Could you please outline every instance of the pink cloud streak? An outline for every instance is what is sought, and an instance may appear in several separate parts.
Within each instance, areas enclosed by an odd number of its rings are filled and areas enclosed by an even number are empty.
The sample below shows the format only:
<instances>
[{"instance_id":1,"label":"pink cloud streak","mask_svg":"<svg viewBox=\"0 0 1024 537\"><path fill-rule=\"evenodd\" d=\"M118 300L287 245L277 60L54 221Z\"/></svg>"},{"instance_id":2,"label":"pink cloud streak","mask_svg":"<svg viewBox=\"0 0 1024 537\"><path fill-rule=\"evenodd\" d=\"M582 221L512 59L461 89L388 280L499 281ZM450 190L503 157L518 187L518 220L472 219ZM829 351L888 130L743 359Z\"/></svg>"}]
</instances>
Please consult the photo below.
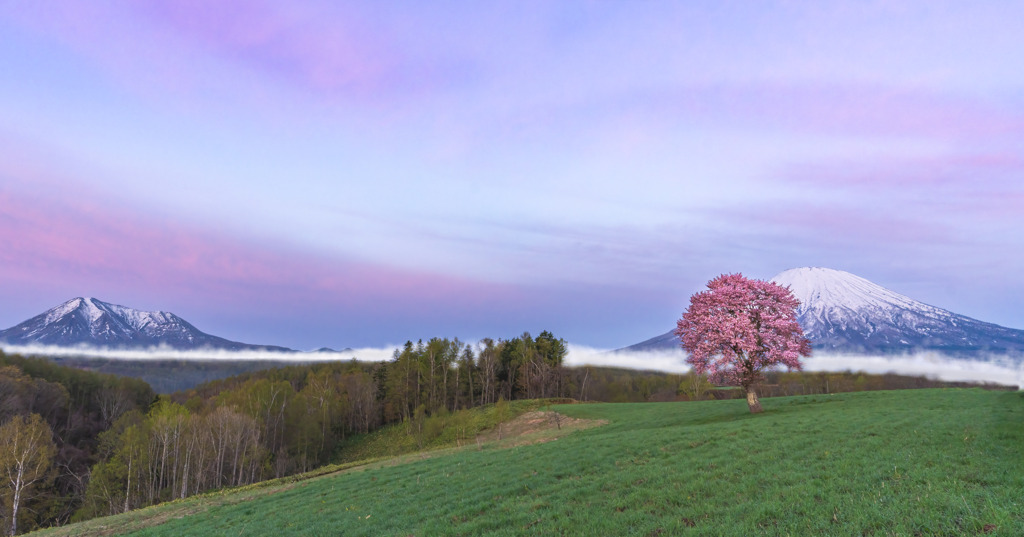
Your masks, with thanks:
<instances>
[{"instance_id":1,"label":"pink cloud streak","mask_svg":"<svg viewBox=\"0 0 1024 537\"><path fill-rule=\"evenodd\" d=\"M972 96L966 96L925 88L904 88L840 82L830 83L799 82L779 83L750 81L742 83L732 82L713 85L684 85L623 92L612 97L601 97L559 109L541 109L533 111L530 116L537 119L528 128L544 128L553 121L587 123L596 118L641 118L646 123L672 127L680 123L711 126L715 128L774 129L792 132L852 136L926 137L936 139L975 140L979 137L1005 138L1024 134L1024 112L1009 103Z\"/></svg>"},{"instance_id":2,"label":"pink cloud streak","mask_svg":"<svg viewBox=\"0 0 1024 537\"><path fill-rule=\"evenodd\" d=\"M426 310L431 302L458 296L465 307L477 307L492 300L514 305L517 295L510 287L436 274L423 273L348 260L340 260L239 239L171 220L151 218L123 208L106 206L89 199L65 199L20 191L0 184L0 277L10 282L76 281L87 288L92 282L191 295L210 301L229 301L238 304L254 304L267 300L289 303L311 302L371 307L379 302L415 310Z\"/></svg>"},{"instance_id":3,"label":"pink cloud streak","mask_svg":"<svg viewBox=\"0 0 1024 537\"><path fill-rule=\"evenodd\" d=\"M279 87L309 92L331 102L339 99L367 103L386 102L393 105L395 96L412 95L454 82L456 66L429 57L423 50L412 50L389 34L400 32L356 8L330 2L319 4L230 0L201 1L175 0L152 3L63 3L41 0L9 10L0 4L0 16L57 42L95 65L121 85L152 98L169 91L187 95L248 101L254 106L270 106Z\"/></svg>"},{"instance_id":4,"label":"pink cloud streak","mask_svg":"<svg viewBox=\"0 0 1024 537\"><path fill-rule=\"evenodd\" d=\"M897 215L885 209L851 208L833 204L790 204L769 209L761 208L745 212L732 211L736 214L744 214L748 221L758 224L757 228L777 237L780 231L795 244L816 244L838 248L853 247L857 249L872 248L882 245L890 245L896 247L912 247L916 245L950 242L953 238L948 227L913 215Z\"/></svg>"},{"instance_id":5,"label":"pink cloud streak","mask_svg":"<svg viewBox=\"0 0 1024 537\"><path fill-rule=\"evenodd\" d=\"M879 219L897 219L892 232L877 237L881 240L941 240L943 236L959 236L962 241L972 233L982 233L986 236L1008 238L1016 233L1016 225L1024 205L1024 184L1020 179L1024 172L1024 160L1018 154L1006 153L957 153L927 157L899 159L878 159L860 162L825 162L791 167L776 179L782 185L795 185L810 193L812 199L831 198L834 208L829 208L820 215L824 226L832 219L846 214L863 212L871 216L865 222L849 223L854 229ZM844 208L848 203L857 203L861 207L855 211Z\"/></svg>"},{"instance_id":6,"label":"pink cloud streak","mask_svg":"<svg viewBox=\"0 0 1024 537\"><path fill-rule=\"evenodd\" d=\"M894 159L877 159L870 161L860 161L815 163L793 166L781 174L781 181L798 184L857 189L876 189L881 186L897 189L918 189L922 187L968 187L971 191L992 190L1002 193L1016 189L1020 184L1019 178L1024 170L1024 158L1014 153L941 154L929 157Z\"/></svg>"},{"instance_id":7,"label":"pink cloud streak","mask_svg":"<svg viewBox=\"0 0 1024 537\"><path fill-rule=\"evenodd\" d=\"M352 8L341 12L324 9L304 9L297 4L230 0L216 1L174 0L140 7L141 14L152 23L171 29L177 36L199 43L216 53L320 91L332 92L342 90L365 93L383 89L401 68L402 59L382 41L371 37L366 23Z\"/></svg>"}]
</instances>

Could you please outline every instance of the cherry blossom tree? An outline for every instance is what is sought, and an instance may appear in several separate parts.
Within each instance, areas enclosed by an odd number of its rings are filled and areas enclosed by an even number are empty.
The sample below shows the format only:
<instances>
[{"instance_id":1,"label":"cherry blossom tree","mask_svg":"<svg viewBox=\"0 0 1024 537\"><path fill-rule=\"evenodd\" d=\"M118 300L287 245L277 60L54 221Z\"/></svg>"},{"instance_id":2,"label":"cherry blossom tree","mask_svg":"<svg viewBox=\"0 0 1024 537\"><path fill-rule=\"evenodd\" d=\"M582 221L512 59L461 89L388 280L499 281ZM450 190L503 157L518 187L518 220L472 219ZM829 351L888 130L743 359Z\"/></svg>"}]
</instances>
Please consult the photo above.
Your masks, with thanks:
<instances>
[{"instance_id":1,"label":"cherry blossom tree","mask_svg":"<svg viewBox=\"0 0 1024 537\"><path fill-rule=\"evenodd\" d=\"M810 356L810 345L796 319L796 312L799 302L788 289L772 282L747 278L739 274L720 275L708 283L708 289L692 295L688 309L677 323L675 334L681 338L683 348L690 354L687 360L696 374L706 374L715 382L744 387L749 407L752 413L762 412L755 388L765 370L782 364L791 370L802 370L800 358Z\"/></svg>"}]
</instances>

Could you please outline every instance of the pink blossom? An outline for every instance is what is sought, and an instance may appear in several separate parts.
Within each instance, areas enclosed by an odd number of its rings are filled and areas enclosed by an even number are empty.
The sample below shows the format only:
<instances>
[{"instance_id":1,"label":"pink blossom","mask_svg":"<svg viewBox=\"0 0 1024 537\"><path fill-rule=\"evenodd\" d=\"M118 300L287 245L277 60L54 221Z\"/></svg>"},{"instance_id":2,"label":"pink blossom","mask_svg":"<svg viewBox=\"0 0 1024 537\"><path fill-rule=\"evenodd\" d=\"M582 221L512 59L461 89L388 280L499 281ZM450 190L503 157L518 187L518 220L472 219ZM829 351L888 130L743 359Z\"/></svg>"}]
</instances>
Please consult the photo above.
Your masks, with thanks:
<instances>
[{"instance_id":1,"label":"pink blossom","mask_svg":"<svg viewBox=\"0 0 1024 537\"><path fill-rule=\"evenodd\" d=\"M746 278L740 274L720 275L708 283L708 289L692 295L690 306L678 322L675 332L681 339L683 348L690 354L687 360L698 374L706 374L714 381L731 385L739 385L749 390L762 378L761 371L781 364L792 370L803 369L799 358L811 355L810 345L796 319L796 312L799 302L788 289L772 282Z\"/></svg>"}]
</instances>

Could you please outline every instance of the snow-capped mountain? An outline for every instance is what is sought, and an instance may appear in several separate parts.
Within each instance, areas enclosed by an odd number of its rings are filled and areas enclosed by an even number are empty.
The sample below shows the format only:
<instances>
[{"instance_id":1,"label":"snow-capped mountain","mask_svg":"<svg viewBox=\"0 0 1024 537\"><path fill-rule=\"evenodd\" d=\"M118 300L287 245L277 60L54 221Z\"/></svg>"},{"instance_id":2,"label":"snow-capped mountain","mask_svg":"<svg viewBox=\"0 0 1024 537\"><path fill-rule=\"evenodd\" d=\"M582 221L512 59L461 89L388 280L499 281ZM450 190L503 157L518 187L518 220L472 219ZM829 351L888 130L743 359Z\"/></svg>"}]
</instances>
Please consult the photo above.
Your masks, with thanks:
<instances>
[{"instance_id":1,"label":"snow-capped mountain","mask_svg":"<svg viewBox=\"0 0 1024 537\"><path fill-rule=\"evenodd\" d=\"M145 349L153 347L165 347L181 350L206 349L229 350L264 350L290 352L292 350L281 347L252 345L231 341L204 333L183 319L169 312L148 312L108 303L92 298L75 298L11 328L0 331L0 341L12 345L48 345L65 347L84 346L118 349Z\"/></svg>"},{"instance_id":2,"label":"snow-capped mountain","mask_svg":"<svg viewBox=\"0 0 1024 537\"><path fill-rule=\"evenodd\" d=\"M789 287L801 304L797 311L799 321L815 350L848 352L899 353L921 350L931 350L957 354L985 352L1004 353L1024 353L1024 330L1018 330L987 323L919 302L850 273L832 269L807 267L787 270L775 276L771 281ZM679 341L671 331L628 348L628 350L644 350L678 348Z\"/></svg>"}]
</instances>

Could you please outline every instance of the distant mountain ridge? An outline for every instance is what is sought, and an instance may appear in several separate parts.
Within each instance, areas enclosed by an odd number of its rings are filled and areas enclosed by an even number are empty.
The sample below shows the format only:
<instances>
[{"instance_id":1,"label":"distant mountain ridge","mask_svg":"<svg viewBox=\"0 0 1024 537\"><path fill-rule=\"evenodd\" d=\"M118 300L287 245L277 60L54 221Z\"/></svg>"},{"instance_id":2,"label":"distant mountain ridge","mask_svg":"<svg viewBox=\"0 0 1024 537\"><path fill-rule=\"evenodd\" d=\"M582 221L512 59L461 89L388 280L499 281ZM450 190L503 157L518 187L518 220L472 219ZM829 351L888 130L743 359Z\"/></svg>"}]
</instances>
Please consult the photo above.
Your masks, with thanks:
<instances>
[{"instance_id":1,"label":"distant mountain ridge","mask_svg":"<svg viewBox=\"0 0 1024 537\"><path fill-rule=\"evenodd\" d=\"M181 350L211 350L295 352L291 349L276 346L254 345L232 341L202 332L183 319L172 313L143 311L109 303L93 298L78 297L70 300L11 328L0 331L0 341L12 345L47 345L65 347L84 346L115 349L144 349L159 347Z\"/></svg>"},{"instance_id":2,"label":"distant mountain ridge","mask_svg":"<svg viewBox=\"0 0 1024 537\"><path fill-rule=\"evenodd\" d=\"M925 304L885 288L848 272L818 267L804 267L785 271L772 278L774 282L789 287L801 304L797 311L798 319L814 349L823 351L895 354L926 350L955 354L1004 353L1024 355L1024 331L988 323ZM671 331L628 347L623 350L653 350L679 348L679 339Z\"/></svg>"}]
</instances>

